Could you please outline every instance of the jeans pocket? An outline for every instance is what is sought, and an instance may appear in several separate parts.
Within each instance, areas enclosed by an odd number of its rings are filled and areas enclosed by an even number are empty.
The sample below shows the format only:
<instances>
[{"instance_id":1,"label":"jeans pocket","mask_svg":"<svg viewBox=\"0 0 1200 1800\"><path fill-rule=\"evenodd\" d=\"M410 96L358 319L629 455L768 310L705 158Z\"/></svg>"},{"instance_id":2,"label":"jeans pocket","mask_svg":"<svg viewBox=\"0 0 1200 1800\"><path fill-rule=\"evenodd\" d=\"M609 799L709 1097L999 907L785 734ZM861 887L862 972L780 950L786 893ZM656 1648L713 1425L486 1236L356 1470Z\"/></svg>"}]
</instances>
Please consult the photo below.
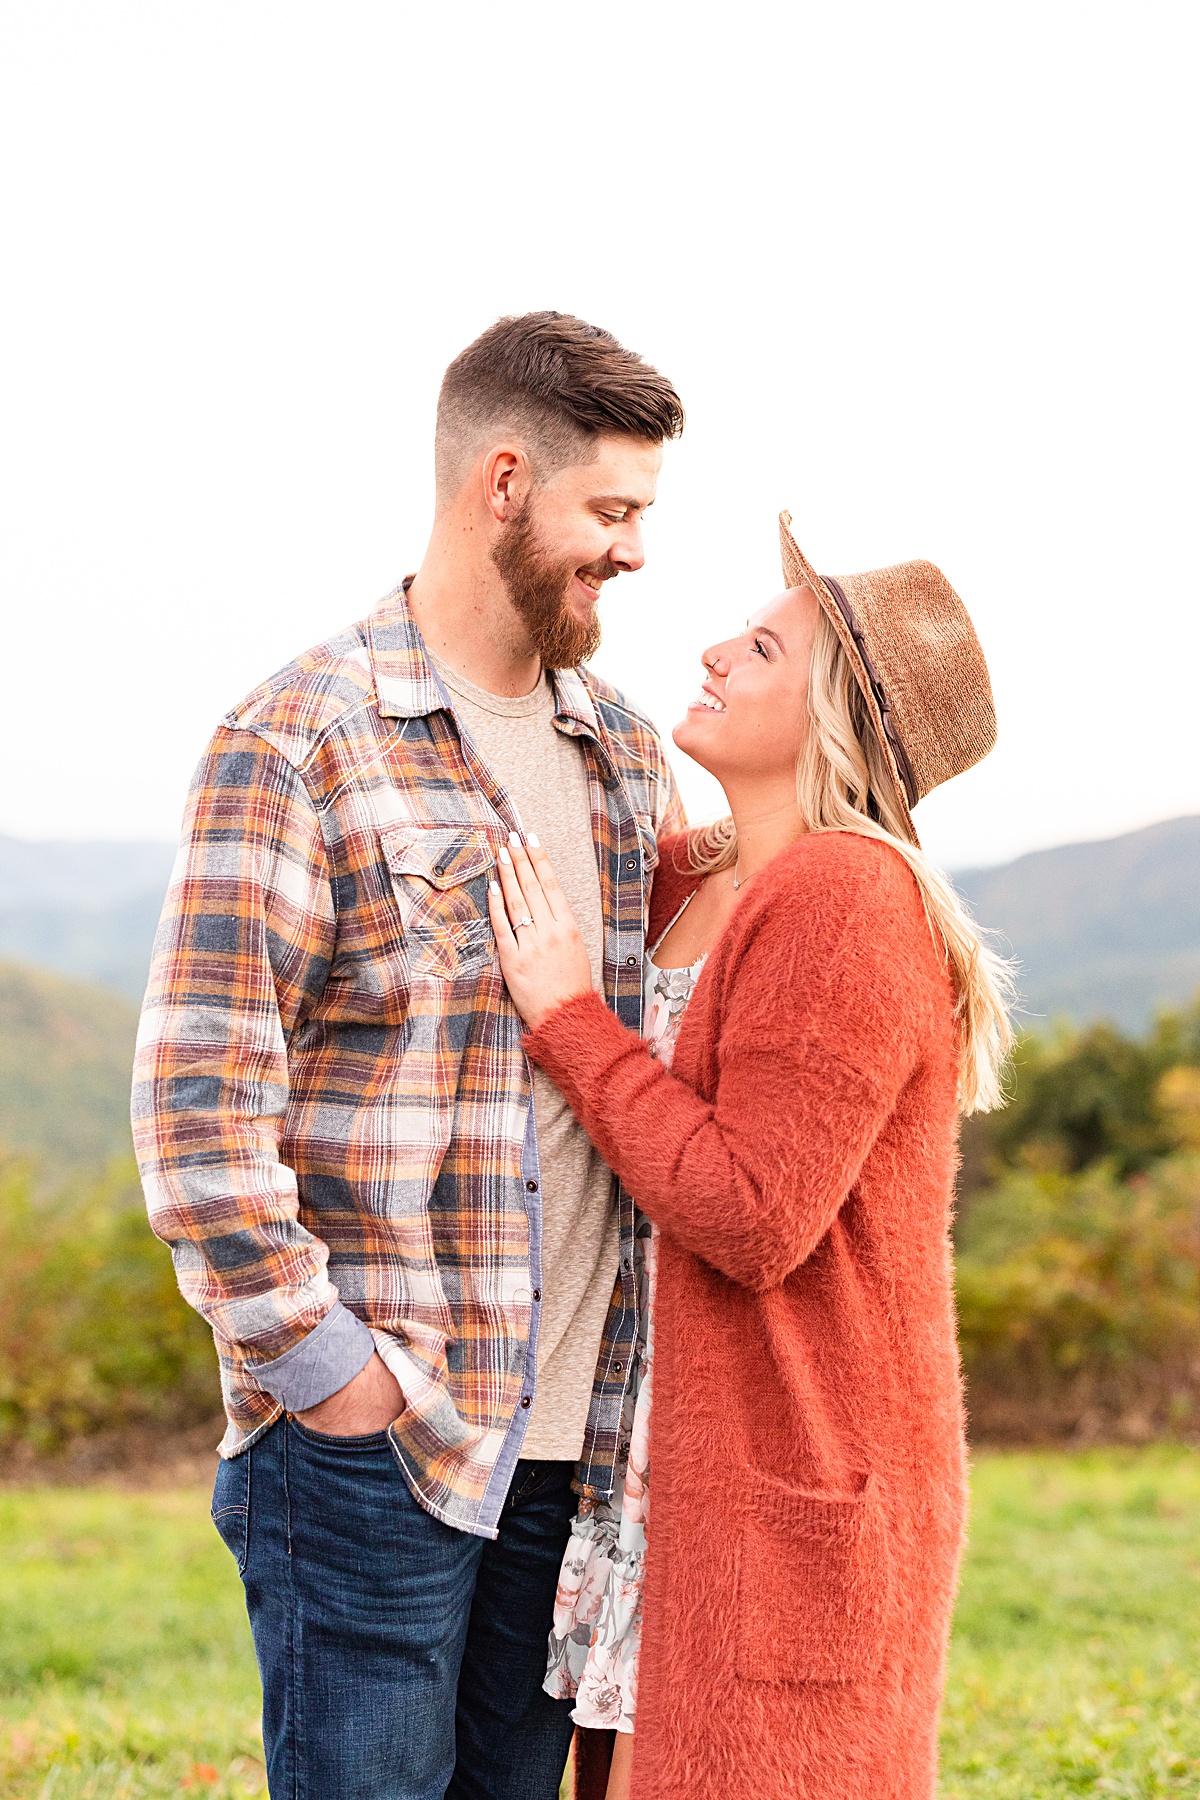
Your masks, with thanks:
<instances>
[{"instance_id":1,"label":"jeans pocket","mask_svg":"<svg viewBox=\"0 0 1200 1800\"><path fill-rule=\"evenodd\" d=\"M833 1493L796 1490L758 1472L751 1472L747 1485L747 1511L740 1547L737 1604L737 1676L746 1681L832 1683L849 1682L873 1676L882 1663L891 1583L891 1558L881 1493L875 1476L865 1477L852 1493Z\"/></svg>"},{"instance_id":2,"label":"jeans pocket","mask_svg":"<svg viewBox=\"0 0 1200 1800\"><path fill-rule=\"evenodd\" d=\"M574 1511L574 1496L570 1484L578 1466L568 1461L519 1461L505 1503L509 1510L527 1503L555 1488L568 1497Z\"/></svg>"},{"instance_id":3,"label":"jeans pocket","mask_svg":"<svg viewBox=\"0 0 1200 1800\"><path fill-rule=\"evenodd\" d=\"M324 1450L344 1451L348 1453L386 1449L389 1444L387 1429L363 1435L341 1435L320 1433L304 1425L292 1416L288 1422L292 1430L300 1439Z\"/></svg>"},{"instance_id":4,"label":"jeans pocket","mask_svg":"<svg viewBox=\"0 0 1200 1800\"><path fill-rule=\"evenodd\" d=\"M248 1553L251 1468L252 1450L247 1450L235 1458L219 1462L214 1485L211 1509L211 1516L218 1533L235 1559L239 1573L244 1573Z\"/></svg>"}]
</instances>

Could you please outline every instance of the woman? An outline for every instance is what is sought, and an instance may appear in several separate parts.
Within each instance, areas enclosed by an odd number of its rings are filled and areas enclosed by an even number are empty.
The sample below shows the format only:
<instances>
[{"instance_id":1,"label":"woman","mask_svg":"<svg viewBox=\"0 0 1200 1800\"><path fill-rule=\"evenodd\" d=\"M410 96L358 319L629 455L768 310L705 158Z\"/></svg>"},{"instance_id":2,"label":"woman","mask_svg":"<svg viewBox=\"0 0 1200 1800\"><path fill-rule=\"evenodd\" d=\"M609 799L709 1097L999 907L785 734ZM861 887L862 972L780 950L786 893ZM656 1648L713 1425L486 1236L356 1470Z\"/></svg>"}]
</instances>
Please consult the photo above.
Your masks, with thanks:
<instances>
[{"instance_id":1,"label":"woman","mask_svg":"<svg viewBox=\"0 0 1200 1800\"><path fill-rule=\"evenodd\" d=\"M744 633L705 654L706 681L674 741L721 780L732 815L723 825L664 844L651 904L649 994L657 1006L657 1044L630 1034L592 990L585 951L543 853L517 845L502 859L491 902L500 958L534 1060L549 1073L653 1227L653 1477L634 1452L634 1505L646 1534L644 1632L636 1661L636 1733L630 1734L634 1672L613 1655L613 1594L607 1594L605 1655L626 1693L610 1772L607 1736L579 1733L581 1794L719 1800L925 1800L935 1792L937 1716L964 1514L964 1442L947 1235L959 1112L994 1106L1008 1037L1005 973L919 847L909 807L990 749L995 728L985 663L963 605L934 566L920 562L835 581L817 576L796 547L782 518L786 589ZM581 1549L583 1517L565 1563L568 1612ZM612 1498L618 1540L625 1522L620 1489ZM642 1616L626 1592L626 1622Z\"/></svg>"}]
</instances>

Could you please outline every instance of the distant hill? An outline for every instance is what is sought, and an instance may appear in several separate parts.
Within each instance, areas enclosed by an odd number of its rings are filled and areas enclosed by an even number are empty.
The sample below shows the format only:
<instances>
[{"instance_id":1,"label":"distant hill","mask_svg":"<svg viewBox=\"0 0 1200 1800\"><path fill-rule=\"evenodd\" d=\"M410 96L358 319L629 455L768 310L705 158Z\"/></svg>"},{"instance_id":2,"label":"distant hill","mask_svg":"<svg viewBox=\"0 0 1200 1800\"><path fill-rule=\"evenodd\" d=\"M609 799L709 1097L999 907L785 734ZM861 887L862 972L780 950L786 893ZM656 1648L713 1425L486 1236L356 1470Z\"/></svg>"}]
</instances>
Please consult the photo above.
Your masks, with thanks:
<instances>
[{"instance_id":1,"label":"distant hill","mask_svg":"<svg viewBox=\"0 0 1200 1800\"><path fill-rule=\"evenodd\" d=\"M0 836L0 956L80 976L139 1001L144 990L153 936L175 853L172 845L154 842L31 842Z\"/></svg>"},{"instance_id":2,"label":"distant hill","mask_svg":"<svg viewBox=\"0 0 1200 1800\"><path fill-rule=\"evenodd\" d=\"M1026 1021L1033 1026L1059 1017L1081 1022L1105 1015L1132 1032L1143 1028L1158 1005L1182 1003L1200 987L1200 816L1173 820L1116 838L1036 852L999 867L961 872L954 877L980 922L1000 932L1022 964L1021 984ZM153 936L174 855L173 846L159 843L31 843L0 837L0 956L88 979L137 1002L143 992Z\"/></svg>"},{"instance_id":3,"label":"distant hill","mask_svg":"<svg viewBox=\"0 0 1200 1800\"><path fill-rule=\"evenodd\" d=\"M1022 965L1020 981L1026 1024L1033 1028L1059 1017L1081 1022L1105 1016L1129 1031L1141 1031L1159 1005L1180 1005L1200 990L1200 816L1188 816L1157 824L1117 838L1035 852L1000 867L957 873L954 879L979 921L1005 937Z\"/></svg>"},{"instance_id":4,"label":"distant hill","mask_svg":"<svg viewBox=\"0 0 1200 1800\"><path fill-rule=\"evenodd\" d=\"M33 1154L53 1170L95 1164L131 1150L128 1117L130 1075L136 1028L136 1010L129 1001L94 986L10 962L0 962L0 1145Z\"/></svg>"}]
</instances>

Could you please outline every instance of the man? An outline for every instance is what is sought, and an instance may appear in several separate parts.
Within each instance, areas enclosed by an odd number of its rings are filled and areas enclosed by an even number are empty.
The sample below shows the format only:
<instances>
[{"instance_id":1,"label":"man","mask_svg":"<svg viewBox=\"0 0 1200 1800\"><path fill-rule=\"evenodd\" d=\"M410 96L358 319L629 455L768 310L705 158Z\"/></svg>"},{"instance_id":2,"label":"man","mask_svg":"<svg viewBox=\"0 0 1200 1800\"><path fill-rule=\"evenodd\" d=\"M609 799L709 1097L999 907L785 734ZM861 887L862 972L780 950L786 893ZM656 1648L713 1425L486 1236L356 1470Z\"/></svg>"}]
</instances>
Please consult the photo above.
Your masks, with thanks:
<instances>
[{"instance_id":1,"label":"man","mask_svg":"<svg viewBox=\"0 0 1200 1800\"><path fill-rule=\"evenodd\" d=\"M586 1433L581 1482L608 1489L635 1320L631 1209L555 1090L530 1070L493 951L487 882L510 833L538 836L550 852L588 943L595 980L624 1021L638 1025L645 903L659 835L682 823L669 769L651 726L583 665L598 644L597 604L606 580L642 566L642 518L653 500L664 441L682 430L683 410L671 384L605 332L554 312L500 320L449 366L438 402L435 529L420 569L358 625L296 660L227 715L196 774L146 1000L135 1072L133 1115L151 1224L172 1247L181 1290L215 1329L228 1419L212 1512L243 1576L262 1679L270 1793L293 1800L553 1800L566 1761L571 1707L543 1693L547 1634Z\"/></svg>"}]
</instances>

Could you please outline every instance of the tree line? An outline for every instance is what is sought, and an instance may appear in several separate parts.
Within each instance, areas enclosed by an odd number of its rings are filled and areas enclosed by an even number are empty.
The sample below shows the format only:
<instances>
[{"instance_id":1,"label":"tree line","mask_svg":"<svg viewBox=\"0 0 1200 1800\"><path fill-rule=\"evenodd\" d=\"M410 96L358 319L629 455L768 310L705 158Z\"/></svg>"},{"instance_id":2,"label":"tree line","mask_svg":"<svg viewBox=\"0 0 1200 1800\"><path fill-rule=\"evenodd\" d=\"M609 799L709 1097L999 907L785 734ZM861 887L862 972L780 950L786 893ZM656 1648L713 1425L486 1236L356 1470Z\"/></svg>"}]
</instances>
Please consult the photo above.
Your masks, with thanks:
<instances>
[{"instance_id":1,"label":"tree line","mask_svg":"<svg viewBox=\"0 0 1200 1800\"><path fill-rule=\"evenodd\" d=\"M1016 1440L1117 1437L1131 1440L1200 1432L1200 997L1187 1010L1162 1013L1142 1037L1127 1036L1108 1024L1023 1037L1013 1060L1009 1104L1000 1112L966 1122L955 1231L960 1334L972 1429L976 1437Z\"/></svg>"},{"instance_id":2,"label":"tree line","mask_svg":"<svg viewBox=\"0 0 1200 1800\"><path fill-rule=\"evenodd\" d=\"M954 1230L960 1334L971 1428L975 1438L1020 1441L1200 1434L1200 998L1187 1010L1162 1014L1141 1038L1105 1025L1024 1036L1014 1058L1004 1110L966 1123ZM168 1251L149 1232L131 1159L71 1177L51 1192L34 1164L12 1156L0 1168L0 1446L20 1442L50 1453L74 1437L135 1426L177 1430L217 1414L221 1402L209 1330L178 1296Z\"/></svg>"}]
</instances>

